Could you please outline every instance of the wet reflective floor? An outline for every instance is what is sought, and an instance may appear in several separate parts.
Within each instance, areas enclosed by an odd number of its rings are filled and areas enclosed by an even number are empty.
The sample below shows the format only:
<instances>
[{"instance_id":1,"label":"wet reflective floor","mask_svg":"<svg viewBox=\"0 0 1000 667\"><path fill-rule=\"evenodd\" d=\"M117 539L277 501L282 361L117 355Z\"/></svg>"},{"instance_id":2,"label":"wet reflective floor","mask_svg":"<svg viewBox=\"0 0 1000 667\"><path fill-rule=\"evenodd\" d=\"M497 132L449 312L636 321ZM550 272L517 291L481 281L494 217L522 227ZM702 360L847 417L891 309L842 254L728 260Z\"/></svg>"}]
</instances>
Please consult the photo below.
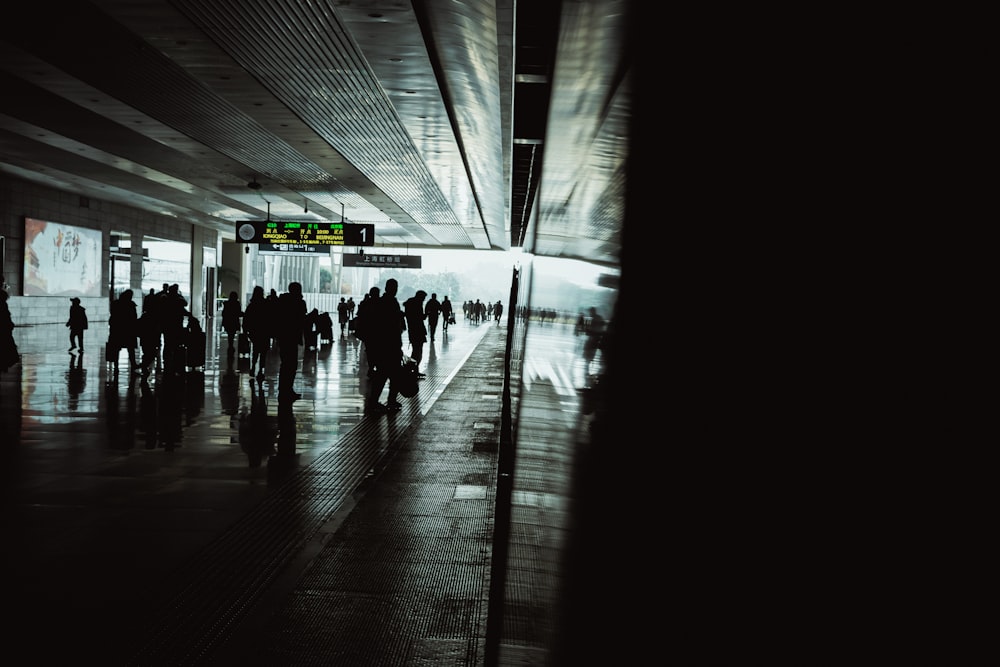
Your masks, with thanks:
<instances>
[{"instance_id":1,"label":"wet reflective floor","mask_svg":"<svg viewBox=\"0 0 1000 667\"><path fill-rule=\"evenodd\" d=\"M228 353L226 338L209 329L205 367L177 376L132 374L124 352L116 369L104 359L105 325L91 323L83 355L68 352L66 328L54 325L15 329L23 363L0 377L0 435L4 457L6 572L15 574L9 608L18 610L9 630L13 636L45 636L28 644L33 664L60 664L83 657L127 665L484 665L493 546L506 327L458 323L425 346L419 393L394 414L364 414L358 340L342 336L305 355L295 386L304 398L281 406L276 401L277 353L271 353L262 383L251 378L248 360ZM590 380L569 327L537 327L525 358L520 483L513 497L514 513L501 664L545 664L545 648L552 638L557 573L565 536L569 473L581 431L579 389Z\"/></svg>"}]
</instances>

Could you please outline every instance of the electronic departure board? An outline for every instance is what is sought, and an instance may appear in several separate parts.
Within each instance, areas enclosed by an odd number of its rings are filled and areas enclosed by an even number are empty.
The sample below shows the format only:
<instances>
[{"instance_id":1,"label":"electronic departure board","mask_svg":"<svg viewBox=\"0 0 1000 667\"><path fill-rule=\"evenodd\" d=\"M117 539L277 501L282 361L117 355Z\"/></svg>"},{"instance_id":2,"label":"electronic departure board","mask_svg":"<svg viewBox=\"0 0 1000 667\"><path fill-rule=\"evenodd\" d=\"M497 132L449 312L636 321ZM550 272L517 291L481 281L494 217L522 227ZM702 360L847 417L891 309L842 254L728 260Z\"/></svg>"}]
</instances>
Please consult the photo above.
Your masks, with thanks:
<instances>
[{"instance_id":1,"label":"electronic departure board","mask_svg":"<svg viewBox=\"0 0 1000 667\"><path fill-rule=\"evenodd\" d=\"M373 246L375 237L374 223L318 222L295 222L270 220L261 222L253 221L241 221L236 223L236 241L246 243L264 243L276 245L289 244L300 245Z\"/></svg>"}]
</instances>

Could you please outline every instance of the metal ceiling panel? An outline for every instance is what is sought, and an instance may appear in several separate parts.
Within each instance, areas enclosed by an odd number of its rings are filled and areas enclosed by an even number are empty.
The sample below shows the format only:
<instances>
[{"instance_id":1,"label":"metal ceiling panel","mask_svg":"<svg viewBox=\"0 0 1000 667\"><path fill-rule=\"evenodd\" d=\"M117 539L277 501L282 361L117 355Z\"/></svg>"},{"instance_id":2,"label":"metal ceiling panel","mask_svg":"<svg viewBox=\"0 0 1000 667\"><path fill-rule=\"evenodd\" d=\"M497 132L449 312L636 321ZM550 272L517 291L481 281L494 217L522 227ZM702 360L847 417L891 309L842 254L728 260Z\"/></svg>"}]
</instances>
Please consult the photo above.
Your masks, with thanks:
<instances>
[{"instance_id":1,"label":"metal ceiling panel","mask_svg":"<svg viewBox=\"0 0 1000 667\"><path fill-rule=\"evenodd\" d=\"M275 217L302 220L338 219L375 223L377 246L501 249L522 245L531 252L611 263L618 261L631 86L623 44L628 0L536 1L491 0L64 0L26 5L0 28L0 173L185 220L232 237L236 220Z\"/></svg>"}]
</instances>

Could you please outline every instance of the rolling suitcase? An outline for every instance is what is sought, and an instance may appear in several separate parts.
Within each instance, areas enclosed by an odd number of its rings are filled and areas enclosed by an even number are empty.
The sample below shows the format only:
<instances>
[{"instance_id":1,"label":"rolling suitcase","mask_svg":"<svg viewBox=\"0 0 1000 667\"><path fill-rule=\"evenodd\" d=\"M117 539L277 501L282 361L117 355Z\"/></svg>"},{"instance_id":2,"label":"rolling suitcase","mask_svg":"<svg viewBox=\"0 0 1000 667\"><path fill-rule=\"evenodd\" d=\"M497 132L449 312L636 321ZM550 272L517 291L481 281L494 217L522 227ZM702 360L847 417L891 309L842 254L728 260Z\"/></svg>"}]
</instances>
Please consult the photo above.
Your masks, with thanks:
<instances>
[{"instance_id":1,"label":"rolling suitcase","mask_svg":"<svg viewBox=\"0 0 1000 667\"><path fill-rule=\"evenodd\" d=\"M206 335L204 331L187 332L185 351L185 366L190 370L203 370L205 366L206 346Z\"/></svg>"}]
</instances>

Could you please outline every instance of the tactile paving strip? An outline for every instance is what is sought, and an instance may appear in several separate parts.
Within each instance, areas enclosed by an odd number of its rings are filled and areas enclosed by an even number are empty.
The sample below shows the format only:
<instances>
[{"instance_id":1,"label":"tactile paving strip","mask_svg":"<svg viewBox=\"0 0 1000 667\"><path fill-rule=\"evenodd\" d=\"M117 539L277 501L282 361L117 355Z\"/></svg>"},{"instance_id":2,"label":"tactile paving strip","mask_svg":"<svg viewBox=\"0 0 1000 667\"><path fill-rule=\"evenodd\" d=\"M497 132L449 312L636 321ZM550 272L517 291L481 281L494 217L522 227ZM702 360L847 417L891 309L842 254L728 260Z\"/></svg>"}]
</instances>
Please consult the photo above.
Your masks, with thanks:
<instances>
[{"instance_id":1,"label":"tactile paving strip","mask_svg":"<svg viewBox=\"0 0 1000 667\"><path fill-rule=\"evenodd\" d=\"M500 423L500 400L469 401L467 396L482 392L482 376L496 363L495 346L502 350L503 339L487 336L458 372L441 399L455 393L458 401L445 400L425 419L413 408L394 415L364 419L306 468L295 470L257 507L173 576L172 592L130 653L132 665L207 665L247 619L263 596L333 515L356 502L355 494L363 485L380 484L380 501L360 505L331 538L287 606L268 626L277 626L273 640L261 643L276 654L257 664L279 664L285 648L299 657L314 652L320 665L340 655L346 665L354 657L362 664L420 664L421 657L441 652L466 665L485 630L486 587L492 531L494 455L474 448L472 421ZM485 482L486 498L455 499L456 485L471 477ZM441 449L458 428L454 457ZM420 396L432 397L440 389L425 381ZM409 630L392 633L397 642L377 636L395 627ZM361 547L348 539L363 528ZM254 646L250 654L264 660L263 647ZM385 485L399 485L398 493L385 492ZM356 555L348 549L369 548L370 552ZM351 569L368 567L364 576ZM379 657L363 655L377 649Z\"/></svg>"}]
</instances>

